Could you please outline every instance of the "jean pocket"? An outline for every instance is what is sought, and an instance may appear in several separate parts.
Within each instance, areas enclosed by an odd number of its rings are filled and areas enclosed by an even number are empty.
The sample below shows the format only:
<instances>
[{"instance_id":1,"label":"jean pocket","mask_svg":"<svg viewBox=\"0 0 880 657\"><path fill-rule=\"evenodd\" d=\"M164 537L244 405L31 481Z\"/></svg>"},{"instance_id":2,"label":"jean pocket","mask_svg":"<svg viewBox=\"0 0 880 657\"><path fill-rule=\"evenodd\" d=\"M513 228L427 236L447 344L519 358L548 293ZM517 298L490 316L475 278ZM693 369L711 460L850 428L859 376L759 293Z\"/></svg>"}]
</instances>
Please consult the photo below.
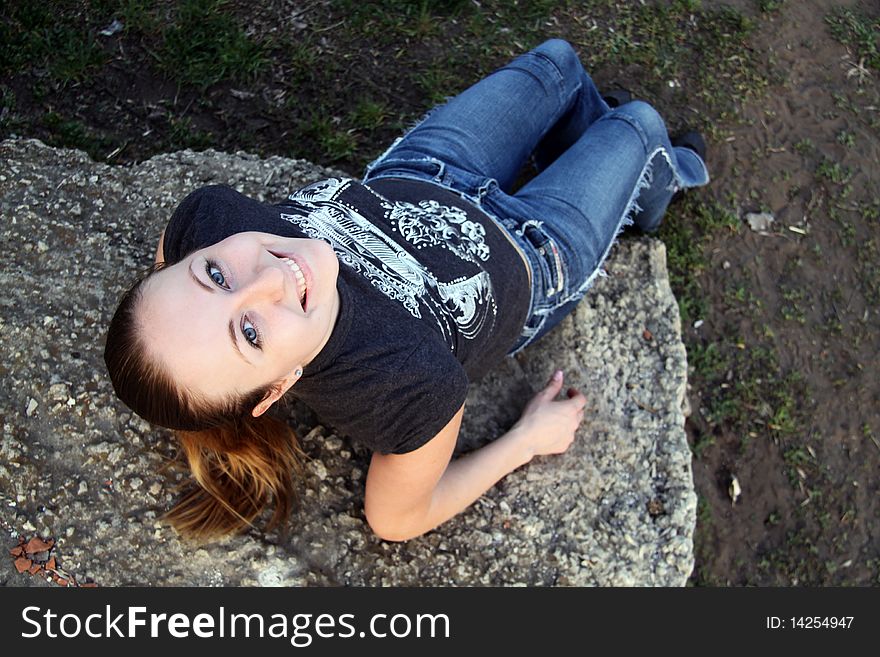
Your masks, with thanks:
<instances>
[{"instance_id":1,"label":"jean pocket","mask_svg":"<svg viewBox=\"0 0 880 657\"><path fill-rule=\"evenodd\" d=\"M395 177L417 179L437 183L443 182L445 167L444 163L434 158L413 159L399 158L388 158L373 163L368 167L365 177L365 182L380 177Z\"/></svg>"},{"instance_id":2,"label":"jean pocket","mask_svg":"<svg viewBox=\"0 0 880 657\"><path fill-rule=\"evenodd\" d=\"M546 267L547 274L545 294L547 298L553 298L563 290L565 281L565 274L562 259L556 242L538 226L534 224L528 224L523 230L523 234L526 239L535 249Z\"/></svg>"}]
</instances>

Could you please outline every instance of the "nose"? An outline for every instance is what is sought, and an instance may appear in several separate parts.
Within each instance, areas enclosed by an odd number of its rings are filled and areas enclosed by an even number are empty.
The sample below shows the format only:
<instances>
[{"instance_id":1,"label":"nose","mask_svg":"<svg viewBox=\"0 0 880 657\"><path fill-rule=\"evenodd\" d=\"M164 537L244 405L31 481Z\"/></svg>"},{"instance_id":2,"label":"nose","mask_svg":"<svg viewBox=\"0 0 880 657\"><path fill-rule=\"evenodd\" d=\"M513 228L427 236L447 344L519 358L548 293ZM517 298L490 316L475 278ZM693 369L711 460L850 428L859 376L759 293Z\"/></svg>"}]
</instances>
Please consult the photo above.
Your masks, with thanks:
<instances>
[{"instance_id":1,"label":"nose","mask_svg":"<svg viewBox=\"0 0 880 657\"><path fill-rule=\"evenodd\" d=\"M243 284L238 291L243 303L252 304L260 302L276 303L283 301L285 293L285 283L284 272L278 267L264 266L254 273L250 279Z\"/></svg>"}]
</instances>

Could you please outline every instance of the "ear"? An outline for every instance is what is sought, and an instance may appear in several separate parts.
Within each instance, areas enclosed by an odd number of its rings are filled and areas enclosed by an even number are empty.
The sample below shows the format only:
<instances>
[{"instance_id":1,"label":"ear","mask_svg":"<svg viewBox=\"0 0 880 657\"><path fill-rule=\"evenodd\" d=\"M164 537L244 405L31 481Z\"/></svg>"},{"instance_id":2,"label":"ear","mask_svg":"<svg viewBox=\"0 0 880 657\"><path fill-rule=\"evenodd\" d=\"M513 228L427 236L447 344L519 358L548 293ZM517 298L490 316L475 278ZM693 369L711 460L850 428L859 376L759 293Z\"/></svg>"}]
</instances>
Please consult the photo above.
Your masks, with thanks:
<instances>
[{"instance_id":1,"label":"ear","mask_svg":"<svg viewBox=\"0 0 880 657\"><path fill-rule=\"evenodd\" d=\"M254 417L258 417L267 411L277 400L281 398L302 375L302 369L298 367L292 372L276 383L266 395L253 409L252 414Z\"/></svg>"}]
</instances>

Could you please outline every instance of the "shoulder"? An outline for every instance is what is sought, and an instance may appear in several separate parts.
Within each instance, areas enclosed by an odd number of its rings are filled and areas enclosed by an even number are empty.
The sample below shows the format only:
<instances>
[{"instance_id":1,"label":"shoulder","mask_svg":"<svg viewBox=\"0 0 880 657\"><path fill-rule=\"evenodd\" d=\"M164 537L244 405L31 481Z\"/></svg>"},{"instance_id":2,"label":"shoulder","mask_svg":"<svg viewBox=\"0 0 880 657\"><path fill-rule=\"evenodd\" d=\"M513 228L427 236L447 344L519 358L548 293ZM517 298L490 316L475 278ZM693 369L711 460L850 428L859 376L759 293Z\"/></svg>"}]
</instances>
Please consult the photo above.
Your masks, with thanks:
<instances>
[{"instance_id":1,"label":"shoulder","mask_svg":"<svg viewBox=\"0 0 880 657\"><path fill-rule=\"evenodd\" d=\"M162 234L160 245L163 260L173 264L201 246L205 246L212 241L219 241L220 235L214 235L216 225L222 213L220 209L229 204L238 193L230 187L223 185L210 185L196 189L188 194L177 206Z\"/></svg>"},{"instance_id":2,"label":"shoulder","mask_svg":"<svg viewBox=\"0 0 880 657\"><path fill-rule=\"evenodd\" d=\"M437 348L432 341L424 341L406 353L392 359L379 352L372 359L365 357L352 362L342 357L325 371L314 375L313 380L303 379L294 386L294 394L311 407L322 420L376 452L385 453L404 453L416 449L430 440L450 421L466 399L469 382L463 367L447 350Z\"/></svg>"}]
</instances>

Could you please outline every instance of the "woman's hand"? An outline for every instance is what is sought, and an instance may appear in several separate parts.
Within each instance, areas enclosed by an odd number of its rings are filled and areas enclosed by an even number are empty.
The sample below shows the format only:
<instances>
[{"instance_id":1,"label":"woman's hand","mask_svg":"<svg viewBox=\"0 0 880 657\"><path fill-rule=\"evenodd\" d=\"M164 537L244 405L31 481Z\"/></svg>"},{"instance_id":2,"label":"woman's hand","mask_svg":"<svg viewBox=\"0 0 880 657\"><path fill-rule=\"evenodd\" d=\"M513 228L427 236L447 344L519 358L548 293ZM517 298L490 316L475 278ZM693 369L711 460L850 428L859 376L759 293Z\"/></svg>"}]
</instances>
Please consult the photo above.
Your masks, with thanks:
<instances>
[{"instance_id":1,"label":"woman's hand","mask_svg":"<svg viewBox=\"0 0 880 657\"><path fill-rule=\"evenodd\" d=\"M365 509L368 520L376 534L386 540L401 541L420 535L459 513L499 480L537 455L562 453L572 444L575 432L583 417L586 398L574 388L569 388L564 399L556 399L563 387L562 371L556 373L545 388L531 399L518 422L503 436L483 447L449 462L456 443L464 410L463 406L440 433L420 448L405 454L373 454L366 482Z\"/></svg>"},{"instance_id":2,"label":"woman's hand","mask_svg":"<svg viewBox=\"0 0 880 657\"><path fill-rule=\"evenodd\" d=\"M565 399L556 399L563 387L563 371L557 370L545 388L536 394L526 406L519 421L515 424L511 431L519 434L525 448L531 456L564 453L574 440L575 433L583 418L586 399L576 388L568 388Z\"/></svg>"}]
</instances>

